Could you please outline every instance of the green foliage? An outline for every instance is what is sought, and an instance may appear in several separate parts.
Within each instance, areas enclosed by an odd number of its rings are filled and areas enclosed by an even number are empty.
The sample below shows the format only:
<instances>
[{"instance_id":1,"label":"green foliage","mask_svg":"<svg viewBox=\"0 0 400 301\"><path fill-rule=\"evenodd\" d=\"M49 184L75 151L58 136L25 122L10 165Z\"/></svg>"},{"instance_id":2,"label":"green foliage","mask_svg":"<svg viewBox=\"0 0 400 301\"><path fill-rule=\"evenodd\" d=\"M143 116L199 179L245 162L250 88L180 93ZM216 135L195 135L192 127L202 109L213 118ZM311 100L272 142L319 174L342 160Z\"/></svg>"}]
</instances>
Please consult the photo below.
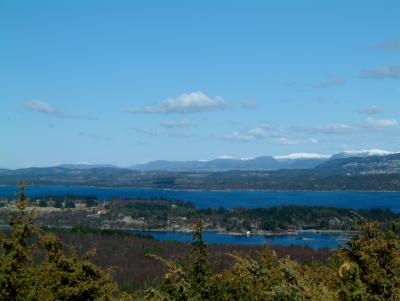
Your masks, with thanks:
<instances>
[{"instance_id":1,"label":"green foliage","mask_svg":"<svg viewBox=\"0 0 400 301\"><path fill-rule=\"evenodd\" d=\"M194 242L192 243L191 264L188 271L188 278L193 290L200 295L201 299L207 299L210 297L207 289L207 281L210 274L210 266L207 255L206 245L203 239L202 230L204 221L200 220L194 225L194 229L192 235Z\"/></svg>"},{"instance_id":2,"label":"green foliage","mask_svg":"<svg viewBox=\"0 0 400 301\"><path fill-rule=\"evenodd\" d=\"M147 298L152 299L165 298L173 300L212 300L212 290L210 290L210 281L211 272L205 243L203 239L202 232L203 223L200 219L194 226L194 229L192 234L194 242L192 244L192 248L189 265L178 264L154 255L149 255L164 263L169 270L165 275L163 284L162 284L159 292L153 289L147 291Z\"/></svg>"},{"instance_id":3,"label":"green foliage","mask_svg":"<svg viewBox=\"0 0 400 301\"><path fill-rule=\"evenodd\" d=\"M163 285L157 290L152 289L147 292L147 298L151 300L273 300L281 301L320 300L366 301L373 300L400 300L400 241L394 228L388 231L382 230L377 223L367 224L362 235L350 242L348 247L339 249L332 258L332 264L328 266L314 263L310 265L299 264L289 258L279 259L273 251L266 247L258 260L232 255L237 261L234 267L222 273L213 274L210 271L206 255L206 247L202 241L202 224L198 223L193 233L195 241L192 252L190 268L186 268L171 261L162 260L170 271L165 276Z\"/></svg>"},{"instance_id":4,"label":"green foliage","mask_svg":"<svg viewBox=\"0 0 400 301\"><path fill-rule=\"evenodd\" d=\"M30 287L32 286L34 274L32 263L32 248L27 243L28 238L34 230L32 222L32 213L25 215L24 210L27 205L24 187L21 183L21 188L19 192L19 197L16 202L16 206L19 211L17 217L10 217L10 225L12 229L9 239L3 233L0 237L0 300L26 300L31 293Z\"/></svg>"},{"instance_id":5,"label":"green foliage","mask_svg":"<svg viewBox=\"0 0 400 301\"><path fill-rule=\"evenodd\" d=\"M330 292L327 286L323 281L313 282L312 278L317 279L316 273L311 269L307 269L287 258L280 260L270 249L266 248L259 260L230 255L238 261L233 268L220 274L212 274L207 259L206 247L202 238L202 222L200 221L195 226L193 233L194 242L192 246L192 252L189 266L187 267L159 258L168 268L164 281L159 290L152 289L147 291L147 298L151 300L283 300L332 300L334 294Z\"/></svg>"},{"instance_id":6,"label":"green foliage","mask_svg":"<svg viewBox=\"0 0 400 301\"><path fill-rule=\"evenodd\" d=\"M79 258L74 251L70 250L70 256L66 256L61 241L53 234L49 234L34 226L32 222L33 212L25 213L27 203L23 184L22 183L16 205L18 209L18 214L10 219L11 233L7 237L3 233L0 239L0 300L15 301L22 300L112 300L116 293L116 285L112 282L110 271L103 271L89 261L89 253L83 258Z\"/></svg>"},{"instance_id":7,"label":"green foliage","mask_svg":"<svg viewBox=\"0 0 400 301\"><path fill-rule=\"evenodd\" d=\"M349 248L341 249L336 253L336 262L339 267L338 274L341 280L341 285L340 292L341 300L400 300L400 242L399 238L392 229L387 231L382 231L379 227L377 223L371 223L366 225L363 233L356 239L350 242Z\"/></svg>"}]
</instances>

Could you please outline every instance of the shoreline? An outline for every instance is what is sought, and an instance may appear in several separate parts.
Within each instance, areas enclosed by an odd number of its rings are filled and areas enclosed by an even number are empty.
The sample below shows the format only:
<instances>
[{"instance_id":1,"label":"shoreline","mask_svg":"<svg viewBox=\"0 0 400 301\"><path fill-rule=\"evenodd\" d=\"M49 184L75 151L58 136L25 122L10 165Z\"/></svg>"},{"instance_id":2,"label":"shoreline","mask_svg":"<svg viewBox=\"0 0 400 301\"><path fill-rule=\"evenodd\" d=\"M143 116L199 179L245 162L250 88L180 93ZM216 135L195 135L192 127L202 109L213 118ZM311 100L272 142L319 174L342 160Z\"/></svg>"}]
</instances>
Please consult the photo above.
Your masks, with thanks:
<instances>
[{"instance_id":1,"label":"shoreline","mask_svg":"<svg viewBox=\"0 0 400 301\"><path fill-rule=\"evenodd\" d=\"M187 192L289 192L295 192L336 193L400 193L400 190L306 190L308 189L298 190L260 189L246 189L242 188L234 189L205 189L181 188L177 189L173 188L146 187L128 186L107 186L87 185L71 184L73 185L61 184L32 184L26 186L27 190L30 187L68 187L68 188L72 187L106 189L121 189L144 190L159 190L164 191ZM18 188L18 185L0 184L0 188L3 187L14 187Z\"/></svg>"},{"instance_id":2,"label":"shoreline","mask_svg":"<svg viewBox=\"0 0 400 301\"><path fill-rule=\"evenodd\" d=\"M219 234L223 235L240 236L278 236L295 235L307 233L314 234L343 234L351 236L359 234L362 231L354 230L331 230L327 229L321 230L316 229L298 230L293 231L295 232L281 231L277 232L271 231L262 231L246 233L240 232L222 231L219 229L204 229L202 233L210 232ZM96 230L116 230L130 232L164 232L191 234L193 229L178 229L174 230L168 229L153 229L133 228L109 228L105 229L99 228L93 228ZM56 227L49 225L45 226L41 225L50 229L71 229L75 226ZM11 229L11 226L7 224L0 224L0 229Z\"/></svg>"},{"instance_id":3,"label":"shoreline","mask_svg":"<svg viewBox=\"0 0 400 301\"><path fill-rule=\"evenodd\" d=\"M211 232L223 235L242 236L282 236L289 235L308 234L306 233L315 234L343 234L351 236L352 235L357 235L362 231L354 230L336 230L332 229L332 230L327 229L321 230L316 229L298 230L293 231L295 232L281 231L277 232L271 231L262 231L246 233L240 232L222 231L218 229L204 229L203 232ZM192 233L192 229L178 229L174 230L166 229L152 229L130 228L110 228L110 230L119 230L137 232L157 232L188 233Z\"/></svg>"}]
</instances>

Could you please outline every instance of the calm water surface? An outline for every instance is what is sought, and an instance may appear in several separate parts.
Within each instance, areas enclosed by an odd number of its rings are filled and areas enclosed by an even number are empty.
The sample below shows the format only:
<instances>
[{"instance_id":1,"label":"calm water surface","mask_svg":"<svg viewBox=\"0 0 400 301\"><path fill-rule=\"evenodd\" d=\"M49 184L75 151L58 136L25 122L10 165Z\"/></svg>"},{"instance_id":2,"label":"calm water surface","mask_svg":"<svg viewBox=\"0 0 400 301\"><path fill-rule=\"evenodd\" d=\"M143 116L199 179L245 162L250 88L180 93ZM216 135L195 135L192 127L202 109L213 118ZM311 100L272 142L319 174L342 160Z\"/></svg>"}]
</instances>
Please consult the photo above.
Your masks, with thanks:
<instances>
[{"instance_id":1,"label":"calm water surface","mask_svg":"<svg viewBox=\"0 0 400 301\"><path fill-rule=\"evenodd\" d=\"M385 208L400 212L400 192L275 192L253 191L198 191L176 190L149 189L133 188L109 188L93 187L71 186L27 186L27 194L30 196L51 195L64 195L68 194L91 195L95 196L102 200L105 200L111 197L135 197L135 196L147 198L160 197L191 201L199 208L213 208L224 207L228 208L241 207L254 208L288 204L305 205L313 205L330 206L356 209ZM0 186L0 196L16 196L17 186Z\"/></svg>"},{"instance_id":2,"label":"calm water surface","mask_svg":"<svg viewBox=\"0 0 400 301\"><path fill-rule=\"evenodd\" d=\"M204 239L207 244L234 244L257 245L262 245L266 244L275 245L283 245L288 246L292 245L303 246L308 246L317 249L325 248L336 249L338 246L343 245L353 236L345 233L303 233L283 235L266 236L262 235L252 235L248 236L244 235L233 235L225 233L220 233L208 231L204 231ZM131 232L150 235L159 240L170 240L182 242L192 242L192 238L191 233L166 231L133 231Z\"/></svg>"}]
</instances>

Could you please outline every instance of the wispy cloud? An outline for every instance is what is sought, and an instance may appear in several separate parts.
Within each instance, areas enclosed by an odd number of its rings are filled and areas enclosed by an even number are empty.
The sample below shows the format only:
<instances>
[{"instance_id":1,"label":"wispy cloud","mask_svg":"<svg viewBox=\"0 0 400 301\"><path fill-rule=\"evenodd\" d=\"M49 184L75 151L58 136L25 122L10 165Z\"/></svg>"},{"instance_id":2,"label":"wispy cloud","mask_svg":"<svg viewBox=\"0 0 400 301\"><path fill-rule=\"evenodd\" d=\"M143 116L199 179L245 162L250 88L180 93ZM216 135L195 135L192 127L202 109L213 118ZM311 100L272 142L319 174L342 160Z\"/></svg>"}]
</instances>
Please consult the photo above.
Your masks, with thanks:
<instances>
[{"instance_id":1,"label":"wispy cloud","mask_svg":"<svg viewBox=\"0 0 400 301\"><path fill-rule=\"evenodd\" d=\"M158 128L155 128L145 132L147 134L151 136L162 136L171 137L186 138L193 137L193 133L189 131L185 130L179 130L173 129L175 130L162 128L156 127Z\"/></svg>"},{"instance_id":2,"label":"wispy cloud","mask_svg":"<svg viewBox=\"0 0 400 301\"><path fill-rule=\"evenodd\" d=\"M52 116L59 118L83 119L93 120L97 119L92 117L84 115L72 114L68 114L52 105L47 102L46 102L39 100L32 100L24 103L24 107L32 111L34 111Z\"/></svg>"},{"instance_id":3,"label":"wispy cloud","mask_svg":"<svg viewBox=\"0 0 400 301\"><path fill-rule=\"evenodd\" d=\"M221 110L227 108L228 104L223 98L218 96L212 97L208 96L202 92L198 91L199 92L186 93L176 97L169 98L159 103L154 105L137 108L126 108L125 111L132 113L190 113Z\"/></svg>"},{"instance_id":4,"label":"wispy cloud","mask_svg":"<svg viewBox=\"0 0 400 301\"><path fill-rule=\"evenodd\" d=\"M247 130L241 132L239 131L235 131L228 135L224 136L224 139L236 142L246 142L258 140L262 140L277 144L286 145L304 144L311 143L318 143L318 139L314 138L292 138L289 134L286 129L277 128L269 124L263 124L258 127L251 128Z\"/></svg>"},{"instance_id":5,"label":"wispy cloud","mask_svg":"<svg viewBox=\"0 0 400 301\"><path fill-rule=\"evenodd\" d=\"M399 125L399 122L395 119L380 119L368 118L367 120L367 124L372 126L381 127L390 127Z\"/></svg>"},{"instance_id":6,"label":"wispy cloud","mask_svg":"<svg viewBox=\"0 0 400 301\"><path fill-rule=\"evenodd\" d=\"M397 40L391 40L385 41L381 43L376 45L376 49L377 48L388 50L400 50L400 41L399 39Z\"/></svg>"},{"instance_id":7,"label":"wispy cloud","mask_svg":"<svg viewBox=\"0 0 400 301\"><path fill-rule=\"evenodd\" d=\"M388 78L395 79L400 78L400 65L395 65L393 66L383 66L371 69L368 69L361 71L360 76L361 79L376 79L376 80Z\"/></svg>"},{"instance_id":8,"label":"wispy cloud","mask_svg":"<svg viewBox=\"0 0 400 301\"><path fill-rule=\"evenodd\" d=\"M194 125L196 124L189 120L166 120L160 122L160 126L167 128L186 128L196 126Z\"/></svg>"},{"instance_id":9,"label":"wispy cloud","mask_svg":"<svg viewBox=\"0 0 400 301\"><path fill-rule=\"evenodd\" d=\"M345 84L345 80L339 77L331 75L326 79L319 82L309 84L309 87L314 88L327 88L344 85Z\"/></svg>"},{"instance_id":10,"label":"wispy cloud","mask_svg":"<svg viewBox=\"0 0 400 301\"><path fill-rule=\"evenodd\" d=\"M241 104L242 108L247 109L256 109L258 104L257 103L256 101L252 100L243 100L245 101L241 101Z\"/></svg>"},{"instance_id":11,"label":"wispy cloud","mask_svg":"<svg viewBox=\"0 0 400 301\"><path fill-rule=\"evenodd\" d=\"M249 129L242 132L236 131L234 131L230 134L224 136L225 139L235 141L250 141L260 139L265 139L272 136L273 135L275 131L270 125L266 124L258 127L252 128Z\"/></svg>"},{"instance_id":12,"label":"wispy cloud","mask_svg":"<svg viewBox=\"0 0 400 301\"><path fill-rule=\"evenodd\" d=\"M372 115L376 115L381 113L381 111L379 107L375 105L371 105L373 106L370 106L366 108L364 108L360 110L359 111L360 114Z\"/></svg>"},{"instance_id":13,"label":"wispy cloud","mask_svg":"<svg viewBox=\"0 0 400 301\"><path fill-rule=\"evenodd\" d=\"M24 103L24 106L29 109L33 111L34 111L51 115L59 117L66 117L65 113L59 110L50 104L40 100L32 100Z\"/></svg>"},{"instance_id":14,"label":"wispy cloud","mask_svg":"<svg viewBox=\"0 0 400 301\"><path fill-rule=\"evenodd\" d=\"M276 138L273 140L279 144L286 145L308 144L306 143L317 143L319 142L318 139L314 138L300 139L293 139L286 137L278 137L280 138Z\"/></svg>"},{"instance_id":15,"label":"wispy cloud","mask_svg":"<svg viewBox=\"0 0 400 301\"><path fill-rule=\"evenodd\" d=\"M346 124L340 123L332 123L326 126L319 127L312 129L311 128L311 132L317 133L328 134L339 134L348 133L357 129L354 126Z\"/></svg>"}]
</instances>

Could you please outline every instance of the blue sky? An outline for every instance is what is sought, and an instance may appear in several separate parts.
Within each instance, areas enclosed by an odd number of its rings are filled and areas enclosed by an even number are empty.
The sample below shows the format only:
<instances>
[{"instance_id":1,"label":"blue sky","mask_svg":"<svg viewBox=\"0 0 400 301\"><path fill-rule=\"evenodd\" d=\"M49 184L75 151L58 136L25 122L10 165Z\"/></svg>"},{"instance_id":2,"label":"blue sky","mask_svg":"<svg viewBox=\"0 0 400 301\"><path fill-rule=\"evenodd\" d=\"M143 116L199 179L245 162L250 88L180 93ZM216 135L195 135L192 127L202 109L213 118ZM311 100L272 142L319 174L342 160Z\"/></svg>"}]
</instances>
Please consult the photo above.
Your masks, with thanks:
<instances>
[{"instance_id":1,"label":"blue sky","mask_svg":"<svg viewBox=\"0 0 400 301\"><path fill-rule=\"evenodd\" d=\"M13 168L31 166L45 166L67 162L110 163L123 166L158 159L178 160L209 159L221 156L247 157L305 152L329 154L345 150L378 148L395 151L400 150L400 1L190 1L50 1L31 1L7 0L0 3L0 167Z\"/></svg>"}]
</instances>

